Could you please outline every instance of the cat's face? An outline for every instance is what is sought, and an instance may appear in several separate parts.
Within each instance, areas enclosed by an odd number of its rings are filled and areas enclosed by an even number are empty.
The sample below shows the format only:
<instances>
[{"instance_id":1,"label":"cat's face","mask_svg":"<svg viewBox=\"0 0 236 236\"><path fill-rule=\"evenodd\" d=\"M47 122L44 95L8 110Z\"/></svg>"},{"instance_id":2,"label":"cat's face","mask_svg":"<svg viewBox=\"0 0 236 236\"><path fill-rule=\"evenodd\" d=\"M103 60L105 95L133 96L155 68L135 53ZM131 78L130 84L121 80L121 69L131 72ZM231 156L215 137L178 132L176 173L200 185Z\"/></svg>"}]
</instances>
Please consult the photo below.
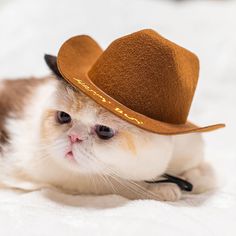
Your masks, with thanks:
<instances>
[{"instance_id":1,"label":"cat's face","mask_svg":"<svg viewBox=\"0 0 236 236\"><path fill-rule=\"evenodd\" d=\"M139 180L151 179L163 173L169 161L171 153L171 137L159 135L145 131L120 119L102 107L80 92L74 90L63 82L58 81L58 88L53 98L53 102L49 105L42 118L41 131L41 141L45 151L45 155L49 155L55 161L69 171L76 171L85 174L92 174L115 175L126 179Z\"/></svg>"}]
</instances>

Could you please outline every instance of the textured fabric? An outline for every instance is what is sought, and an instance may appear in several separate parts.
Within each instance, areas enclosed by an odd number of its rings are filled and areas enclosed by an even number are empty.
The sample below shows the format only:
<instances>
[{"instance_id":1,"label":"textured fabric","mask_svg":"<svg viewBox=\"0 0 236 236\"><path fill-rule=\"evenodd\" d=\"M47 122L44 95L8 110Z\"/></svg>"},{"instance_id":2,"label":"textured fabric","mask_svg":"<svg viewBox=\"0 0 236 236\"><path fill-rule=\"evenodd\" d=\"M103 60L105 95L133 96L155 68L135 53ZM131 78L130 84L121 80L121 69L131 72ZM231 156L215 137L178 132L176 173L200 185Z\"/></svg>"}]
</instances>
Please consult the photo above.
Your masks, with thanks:
<instances>
[{"instance_id":1,"label":"textured fabric","mask_svg":"<svg viewBox=\"0 0 236 236\"><path fill-rule=\"evenodd\" d=\"M128 107L133 110L154 119L169 123L182 124L186 122L188 114L197 83L199 68L197 57L186 49L180 47L164 38L152 30L143 30L115 40L110 46L109 46L91 69L88 74L93 83L109 95Z\"/></svg>"}]
</instances>

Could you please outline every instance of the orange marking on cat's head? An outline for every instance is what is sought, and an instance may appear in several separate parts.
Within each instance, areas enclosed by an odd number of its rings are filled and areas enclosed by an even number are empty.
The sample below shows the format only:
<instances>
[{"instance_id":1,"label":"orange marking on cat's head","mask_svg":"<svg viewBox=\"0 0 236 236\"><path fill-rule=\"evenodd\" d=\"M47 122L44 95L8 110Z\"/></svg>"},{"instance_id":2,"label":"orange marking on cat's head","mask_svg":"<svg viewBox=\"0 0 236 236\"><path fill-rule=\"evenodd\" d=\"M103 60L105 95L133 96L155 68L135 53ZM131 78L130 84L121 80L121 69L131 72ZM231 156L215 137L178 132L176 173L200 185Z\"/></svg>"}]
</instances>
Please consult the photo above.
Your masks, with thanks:
<instances>
[{"instance_id":1,"label":"orange marking on cat's head","mask_svg":"<svg viewBox=\"0 0 236 236\"><path fill-rule=\"evenodd\" d=\"M123 131L121 132L120 133L121 137L122 136L123 139L124 137L123 142L123 146L129 150L133 155L136 155L137 154L136 149L133 138L132 134L127 131Z\"/></svg>"}]
</instances>

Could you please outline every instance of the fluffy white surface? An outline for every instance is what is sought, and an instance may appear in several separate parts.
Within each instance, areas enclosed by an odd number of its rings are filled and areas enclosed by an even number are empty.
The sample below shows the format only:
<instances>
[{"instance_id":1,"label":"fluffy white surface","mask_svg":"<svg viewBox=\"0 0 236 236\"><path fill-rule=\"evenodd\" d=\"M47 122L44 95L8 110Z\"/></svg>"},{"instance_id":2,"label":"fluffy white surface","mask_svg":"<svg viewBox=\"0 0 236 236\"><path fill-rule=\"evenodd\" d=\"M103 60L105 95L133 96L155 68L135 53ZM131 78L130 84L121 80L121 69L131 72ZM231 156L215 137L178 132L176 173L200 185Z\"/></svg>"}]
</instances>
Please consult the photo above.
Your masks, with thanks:
<instances>
[{"instance_id":1,"label":"fluffy white surface","mask_svg":"<svg viewBox=\"0 0 236 236\"><path fill-rule=\"evenodd\" d=\"M236 13L236 1L189 1L177 3L171 1L139 0L132 1L116 0L83 1L79 0L62 1L58 0L6 0L0 2L0 78L15 77L34 75L38 76L45 75L48 71L43 61L43 53L49 53L56 54L59 47L62 42L73 35L80 34L90 34L105 48L111 41L120 36L144 28L154 28L166 37L195 52L199 55L201 63L201 72L200 79L190 115L190 119L200 124L212 123L222 121L227 124L227 128L213 133L205 134L207 159L215 166L222 184L221 188L216 192L194 196L187 196L180 202L171 204L152 201L129 201L118 196L71 196L45 189L41 191L23 194L15 191L0 191L0 235L145 235L236 235L235 223L236 213L236 149L235 145L236 117L235 105L236 101Z\"/></svg>"}]
</instances>

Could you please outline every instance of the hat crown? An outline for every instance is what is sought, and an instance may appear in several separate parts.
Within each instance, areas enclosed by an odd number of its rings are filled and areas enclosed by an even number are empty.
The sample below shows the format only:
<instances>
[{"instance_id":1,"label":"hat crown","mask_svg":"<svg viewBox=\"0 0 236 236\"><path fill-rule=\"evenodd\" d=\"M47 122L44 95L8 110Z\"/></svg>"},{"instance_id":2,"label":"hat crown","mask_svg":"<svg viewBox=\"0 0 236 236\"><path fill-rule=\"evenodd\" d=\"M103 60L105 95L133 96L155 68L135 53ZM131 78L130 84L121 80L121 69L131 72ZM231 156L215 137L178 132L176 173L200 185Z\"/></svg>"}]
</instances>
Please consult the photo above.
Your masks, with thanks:
<instances>
[{"instance_id":1,"label":"hat crown","mask_svg":"<svg viewBox=\"0 0 236 236\"><path fill-rule=\"evenodd\" d=\"M138 112L151 118L169 123L182 124L186 122L189 111L197 83L199 71L199 63L196 55L164 38L152 30L143 30L116 40L108 47L91 68L88 74L92 82L110 96L134 111Z\"/></svg>"}]
</instances>

